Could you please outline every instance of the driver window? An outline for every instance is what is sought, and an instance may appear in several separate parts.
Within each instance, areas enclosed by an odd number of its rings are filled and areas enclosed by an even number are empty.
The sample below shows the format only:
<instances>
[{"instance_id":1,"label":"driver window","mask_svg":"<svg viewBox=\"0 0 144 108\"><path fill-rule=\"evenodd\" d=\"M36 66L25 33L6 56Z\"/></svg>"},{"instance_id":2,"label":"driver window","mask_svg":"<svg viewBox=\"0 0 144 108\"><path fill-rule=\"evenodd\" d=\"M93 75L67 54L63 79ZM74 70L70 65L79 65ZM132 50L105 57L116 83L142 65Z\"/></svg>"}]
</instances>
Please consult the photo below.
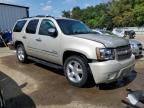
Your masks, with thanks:
<instances>
[{"instance_id":1,"label":"driver window","mask_svg":"<svg viewBox=\"0 0 144 108\"><path fill-rule=\"evenodd\" d=\"M39 34L42 35L50 36L49 31L48 33L48 29L53 28L55 28L55 26L53 22L47 19L43 19L45 20L42 20L39 30Z\"/></svg>"}]
</instances>

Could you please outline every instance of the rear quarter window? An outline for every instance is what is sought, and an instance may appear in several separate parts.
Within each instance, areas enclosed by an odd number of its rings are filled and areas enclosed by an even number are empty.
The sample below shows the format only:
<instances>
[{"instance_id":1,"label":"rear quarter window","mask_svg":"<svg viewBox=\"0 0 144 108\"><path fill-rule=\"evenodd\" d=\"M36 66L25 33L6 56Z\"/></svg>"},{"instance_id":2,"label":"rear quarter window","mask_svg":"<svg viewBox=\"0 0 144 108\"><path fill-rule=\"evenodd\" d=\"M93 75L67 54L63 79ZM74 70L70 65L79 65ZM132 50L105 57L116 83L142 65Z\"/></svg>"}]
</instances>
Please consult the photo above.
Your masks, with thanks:
<instances>
[{"instance_id":1,"label":"rear quarter window","mask_svg":"<svg viewBox=\"0 0 144 108\"><path fill-rule=\"evenodd\" d=\"M21 32L26 22L26 20L22 20L24 21L18 21L15 26L13 32Z\"/></svg>"}]
</instances>

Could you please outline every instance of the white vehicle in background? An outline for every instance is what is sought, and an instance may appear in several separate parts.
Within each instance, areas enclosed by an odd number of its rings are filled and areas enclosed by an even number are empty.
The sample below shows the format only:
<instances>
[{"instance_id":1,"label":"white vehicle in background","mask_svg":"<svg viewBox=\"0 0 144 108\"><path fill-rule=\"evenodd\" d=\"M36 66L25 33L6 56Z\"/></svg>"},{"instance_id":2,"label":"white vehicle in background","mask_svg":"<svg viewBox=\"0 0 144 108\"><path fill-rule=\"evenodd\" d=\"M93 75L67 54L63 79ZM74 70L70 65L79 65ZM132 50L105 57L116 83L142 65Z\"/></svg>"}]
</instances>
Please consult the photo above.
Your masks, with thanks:
<instances>
[{"instance_id":1,"label":"white vehicle in background","mask_svg":"<svg viewBox=\"0 0 144 108\"><path fill-rule=\"evenodd\" d=\"M135 39L129 39L129 41L132 51L133 54L137 57L142 55L142 52L143 48L142 43ZM104 34L102 35L108 35L122 37L122 38L125 37L121 35L124 33L120 32L122 33L119 32L119 36L118 34L115 34L112 32L104 30L98 30L94 29L91 31L93 31L97 34L102 34L100 35Z\"/></svg>"},{"instance_id":2,"label":"white vehicle in background","mask_svg":"<svg viewBox=\"0 0 144 108\"><path fill-rule=\"evenodd\" d=\"M136 34L134 30L127 30L114 28L112 32L114 34L120 37L124 37L130 39L134 39Z\"/></svg>"},{"instance_id":3,"label":"white vehicle in background","mask_svg":"<svg viewBox=\"0 0 144 108\"><path fill-rule=\"evenodd\" d=\"M115 28L116 29L113 29L112 33L120 37L124 37L124 30L119 29Z\"/></svg>"}]
</instances>

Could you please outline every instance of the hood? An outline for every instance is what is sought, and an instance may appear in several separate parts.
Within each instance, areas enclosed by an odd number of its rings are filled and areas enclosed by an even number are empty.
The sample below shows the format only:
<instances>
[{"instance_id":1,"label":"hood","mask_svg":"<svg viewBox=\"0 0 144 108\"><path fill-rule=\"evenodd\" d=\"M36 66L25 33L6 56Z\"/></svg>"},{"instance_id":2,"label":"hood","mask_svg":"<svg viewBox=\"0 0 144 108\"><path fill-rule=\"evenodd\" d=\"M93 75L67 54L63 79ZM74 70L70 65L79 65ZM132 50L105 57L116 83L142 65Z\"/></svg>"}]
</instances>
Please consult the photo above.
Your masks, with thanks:
<instances>
[{"instance_id":1,"label":"hood","mask_svg":"<svg viewBox=\"0 0 144 108\"><path fill-rule=\"evenodd\" d=\"M140 44L142 43L134 39L129 39L129 43L132 44Z\"/></svg>"},{"instance_id":2,"label":"hood","mask_svg":"<svg viewBox=\"0 0 144 108\"><path fill-rule=\"evenodd\" d=\"M129 41L125 39L121 38L111 35L107 36L109 35L105 35L93 34L82 34L78 35L73 35L76 37L90 40L102 43L103 44L107 47L110 48L115 48L120 46L124 46L129 44Z\"/></svg>"}]
</instances>

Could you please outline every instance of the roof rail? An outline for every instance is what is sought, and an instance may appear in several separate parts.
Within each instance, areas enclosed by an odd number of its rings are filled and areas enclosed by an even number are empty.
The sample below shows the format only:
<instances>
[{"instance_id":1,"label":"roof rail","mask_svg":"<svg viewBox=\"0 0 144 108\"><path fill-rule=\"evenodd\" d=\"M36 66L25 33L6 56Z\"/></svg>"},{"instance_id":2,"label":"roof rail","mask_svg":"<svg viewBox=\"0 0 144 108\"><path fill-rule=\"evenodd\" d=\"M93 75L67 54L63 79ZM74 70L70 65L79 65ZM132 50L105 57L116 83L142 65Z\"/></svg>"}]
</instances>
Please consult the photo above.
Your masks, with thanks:
<instances>
[{"instance_id":1,"label":"roof rail","mask_svg":"<svg viewBox=\"0 0 144 108\"><path fill-rule=\"evenodd\" d=\"M44 15L38 15L36 16L32 16L35 17L47 17Z\"/></svg>"},{"instance_id":2,"label":"roof rail","mask_svg":"<svg viewBox=\"0 0 144 108\"><path fill-rule=\"evenodd\" d=\"M38 15L33 17L50 17L56 19L52 16L48 15L49 16L42 15Z\"/></svg>"},{"instance_id":3,"label":"roof rail","mask_svg":"<svg viewBox=\"0 0 144 108\"><path fill-rule=\"evenodd\" d=\"M54 17L49 15L45 17L50 17L54 19L56 18Z\"/></svg>"},{"instance_id":4,"label":"roof rail","mask_svg":"<svg viewBox=\"0 0 144 108\"><path fill-rule=\"evenodd\" d=\"M50 17L54 19L56 18L52 16L47 15L49 16L41 15L36 15L38 16L26 17L21 18L23 19L28 18L41 17Z\"/></svg>"}]
</instances>

